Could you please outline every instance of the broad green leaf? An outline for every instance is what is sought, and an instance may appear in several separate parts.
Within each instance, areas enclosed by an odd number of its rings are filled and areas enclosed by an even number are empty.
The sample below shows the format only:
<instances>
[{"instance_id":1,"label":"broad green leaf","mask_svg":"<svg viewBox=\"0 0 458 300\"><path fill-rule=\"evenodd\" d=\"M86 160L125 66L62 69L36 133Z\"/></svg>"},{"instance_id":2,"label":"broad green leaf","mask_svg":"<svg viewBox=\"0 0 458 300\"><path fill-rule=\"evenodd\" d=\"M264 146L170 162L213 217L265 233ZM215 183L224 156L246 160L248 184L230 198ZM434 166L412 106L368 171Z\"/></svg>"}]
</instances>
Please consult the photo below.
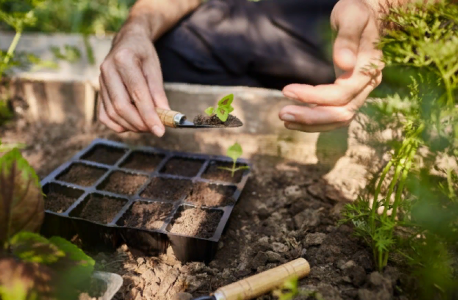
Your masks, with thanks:
<instances>
[{"instance_id":1,"label":"broad green leaf","mask_svg":"<svg viewBox=\"0 0 458 300\"><path fill-rule=\"evenodd\" d=\"M227 151L227 156L231 158L235 163L239 157L243 154L243 152L242 148L240 144L236 142L236 143L229 147Z\"/></svg>"},{"instance_id":2,"label":"broad green leaf","mask_svg":"<svg viewBox=\"0 0 458 300\"><path fill-rule=\"evenodd\" d=\"M218 107L216 111L216 113L218 117L222 122L226 122L228 118L229 114L228 108Z\"/></svg>"},{"instance_id":3,"label":"broad green leaf","mask_svg":"<svg viewBox=\"0 0 458 300\"><path fill-rule=\"evenodd\" d=\"M208 107L205 111L205 113L209 116L213 115L214 113L214 108L212 107Z\"/></svg>"},{"instance_id":4,"label":"broad green leaf","mask_svg":"<svg viewBox=\"0 0 458 300\"><path fill-rule=\"evenodd\" d=\"M219 100L218 104L218 108L222 107L226 108L230 107L230 106L233 101L234 95L232 94L230 94L224 97L220 100Z\"/></svg>"},{"instance_id":5,"label":"broad green leaf","mask_svg":"<svg viewBox=\"0 0 458 300\"><path fill-rule=\"evenodd\" d=\"M234 109L231 105L228 109L228 111L230 114L233 110L234 112Z\"/></svg>"},{"instance_id":6,"label":"broad green leaf","mask_svg":"<svg viewBox=\"0 0 458 300\"><path fill-rule=\"evenodd\" d=\"M46 264L50 264L56 262L60 258L64 257L65 253L56 246L43 237L38 234L29 232L20 232L13 237L10 241L10 245L12 253L17 257L24 261L28 262Z\"/></svg>"},{"instance_id":7,"label":"broad green leaf","mask_svg":"<svg viewBox=\"0 0 458 300\"><path fill-rule=\"evenodd\" d=\"M18 149L13 149L0 158L0 229L0 245L4 245L11 237L21 231L38 231L44 218L44 201L38 177L34 170L22 156Z\"/></svg>"}]
</instances>

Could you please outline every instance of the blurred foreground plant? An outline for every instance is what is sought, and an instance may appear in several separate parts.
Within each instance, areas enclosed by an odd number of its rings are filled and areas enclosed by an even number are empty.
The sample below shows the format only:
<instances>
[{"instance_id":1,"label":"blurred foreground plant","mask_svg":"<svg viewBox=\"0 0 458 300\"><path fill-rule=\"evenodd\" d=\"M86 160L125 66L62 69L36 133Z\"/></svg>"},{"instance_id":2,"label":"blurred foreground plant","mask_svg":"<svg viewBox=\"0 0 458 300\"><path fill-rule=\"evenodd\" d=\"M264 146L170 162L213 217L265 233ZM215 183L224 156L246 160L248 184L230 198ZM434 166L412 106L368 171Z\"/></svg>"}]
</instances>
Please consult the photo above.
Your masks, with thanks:
<instances>
[{"instance_id":1,"label":"blurred foreground plant","mask_svg":"<svg viewBox=\"0 0 458 300\"><path fill-rule=\"evenodd\" d=\"M347 206L343 220L354 223L357 234L365 239L372 248L377 269L381 270L387 265L390 253L394 251L406 259L414 271L422 292L420 297L426 299L451 299L456 284L450 258L457 249L458 235L458 202L457 198L458 180L456 163L458 154L458 6L448 1L425 5L420 3L401 8L392 8L385 21L395 25L396 29L388 30L380 43L387 67L384 71L384 83L376 92L376 96L384 99L366 105L363 111L369 120L362 125L372 138L389 134L390 138L379 140L389 158L383 168L356 202Z\"/></svg>"},{"instance_id":2,"label":"blurred foreground plant","mask_svg":"<svg viewBox=\"0 0 458 300\"><path fill-rule=\"evenodd\" d=\"M71 243L59 237L45 238L36 233L40 229L44 216L44 201L38 177L33 169L23 157L16 147L0 157L0 295L0 299L7 300L62 299L77 299L81 290L85 288L89 282L94 268L94 261L81 250Z\"/></svg>"}]
</instances>

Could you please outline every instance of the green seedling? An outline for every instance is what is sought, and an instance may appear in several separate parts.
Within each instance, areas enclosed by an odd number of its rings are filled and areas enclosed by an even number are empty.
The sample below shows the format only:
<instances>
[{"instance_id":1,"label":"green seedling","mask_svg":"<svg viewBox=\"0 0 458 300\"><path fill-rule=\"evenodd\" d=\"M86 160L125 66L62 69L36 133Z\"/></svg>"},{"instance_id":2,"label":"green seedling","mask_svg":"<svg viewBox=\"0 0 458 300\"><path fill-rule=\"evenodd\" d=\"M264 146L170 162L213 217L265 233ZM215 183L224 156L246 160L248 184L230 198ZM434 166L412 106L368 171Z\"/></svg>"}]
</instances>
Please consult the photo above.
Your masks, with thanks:
<instances>
[{"instance_id":1,"label":"green seedling","mask_svg":"<svg viewBox=\"0 0 458 300\"><path fill-rule=\"evenodd\" d=\"M242 170L249 169L249 167L248 166L244 166L236 167L236 165L238 158L244 153L240 144L236 142L236 143L229 147L227 151L227 156L231 158L233 162L232 168L224 167L218 167L221 169L226 170L231 172L231 176L234 177L235 172Z\"/></svg>"},{"instance_id":2,"label":"green seedling","mask_svg":"<svg viewBox=\"0 0 458 300\"><path fill-rule=\"evenodd\" d=\"M209 116L216 114L219 119L223 122L227 121L229 115L234 109L231 104L232 104L234 96L233 94L229 94L218 101L217 107L208 107L205 111L205 113Z\"/></svg>"}]
</instances>

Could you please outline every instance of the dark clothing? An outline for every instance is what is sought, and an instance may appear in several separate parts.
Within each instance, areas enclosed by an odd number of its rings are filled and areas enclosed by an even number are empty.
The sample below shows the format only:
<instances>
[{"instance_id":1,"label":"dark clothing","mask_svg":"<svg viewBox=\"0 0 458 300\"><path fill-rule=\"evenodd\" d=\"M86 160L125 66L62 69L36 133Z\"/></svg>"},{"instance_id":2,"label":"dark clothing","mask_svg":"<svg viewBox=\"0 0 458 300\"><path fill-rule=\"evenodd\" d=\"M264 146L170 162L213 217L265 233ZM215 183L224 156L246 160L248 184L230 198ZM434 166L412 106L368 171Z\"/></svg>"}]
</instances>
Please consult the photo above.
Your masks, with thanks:
<instances>
[{"instance_id":1,"label":"dark clothing","mask_svg":"<svg viewBox=\"0 0 458 300\"><path fill-rule=\"evenodd\" d=\"M157 41L155 45L160 59L165 82L182 82L215 85L240 85L281 89L286 85L292 83L321 84L333 82L334 78L333 64L326 54L326 47L330 45L329 34L329 18L333 7L338 0L263 0L259 2L250 2L246 0L212 0L203 4L195 11L184 19L174 28Z\"/></svg>"}]
</instances>

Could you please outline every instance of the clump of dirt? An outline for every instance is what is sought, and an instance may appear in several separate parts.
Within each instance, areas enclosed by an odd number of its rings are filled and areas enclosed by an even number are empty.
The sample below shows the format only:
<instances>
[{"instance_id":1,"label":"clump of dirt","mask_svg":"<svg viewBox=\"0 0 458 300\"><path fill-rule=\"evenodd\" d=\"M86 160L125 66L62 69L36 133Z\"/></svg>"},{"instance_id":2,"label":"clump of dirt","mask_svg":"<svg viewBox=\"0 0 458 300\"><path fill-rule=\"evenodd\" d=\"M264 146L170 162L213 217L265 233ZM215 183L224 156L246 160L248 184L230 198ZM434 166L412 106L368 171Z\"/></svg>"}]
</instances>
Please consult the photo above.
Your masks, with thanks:
<instances>
[{"instance_id":1,"label":"clump of dirt","mask_svg":"<svg viewBox=\"0 0 458 300\"><path fill-rule=\"evenodd\" d=\"M142 228L151 230L158 229L162 226L164 220L165 220L172 210L173 206L172 204L166 204L154 202L153 203L143 202L135 202L127 212L120 222L120 225L130 227Z\"/></svg>"},{"instance_id":2,"label":"clump of dirt","mask_svg":"<svg viewBox=\"0 0 458 300\"><path fill-rule=\"evenodd\" d=\"M216 162L212 161L208 167L202 175L202 178L218 181L229 182L234 183L238 183L242 180L244 170L240 170L234 173L233 178L231 171L220 169L221 167L228 168L232 168L233 164L228 162L227 163L223 162ZM243 164L236 164L236 168L242 166L246 166Z\"/></svg>"},{"instance_id":3,"label":"clump of dirt","mask_svg":"<svg viewBox=\"0 0 458 300\"><path fill-rule=\"evenodd\" d=\"M62 213L66 211L76 200L75 198L64 195L60 193L55 192L51 192L46 195L45 202L45 209L48 210L58 213Z\"/></svg>"},{"instance_id":4,"label":"clump of dirt","mask_svg":"<svg viewBox=\"0 0 458 300\"><path fill-rule=\"evenodd\" d=\"M203 160L192 159L182 158L171 158L159 172L168 174L175 175L190 177L196 176L204 162Z\"/></svg>"},{"instance_id":5,"label":"clump of dirt","mask_svg":"<svg viewBox=\"0 0 458 300\"><path fill-rule=\"evenodd\" d=\"M102 183L98 187L98 189L107 191L119 194L130 195L134 195L142 185L146 182L148 178L146 176L136 175L126 173L117 171L113 173Z\"/></svg>"},{"instance_id":6,"label":"clump of dirt","mask_svg":"<svg viewBox=\"0 0 458 300\"><path fill-rule=\"evenodd\" d=\"M107 170L105 169L89 166L81 164L72 164L69 170L56 178L62 181L67 182L86 187L91 186L101 177L104 175Z\"/></svg>"},{"instance_id":7,"label":"clump of dirt","mask_svg":"<svg viewBox=\"0 0 458 300\"><path fill-rule=\"evenodd\" d=\"M101 298L107 290L107 283L104 281L100 279L96 278L91 278L91 280L87 290L80 294L78 300L98 300L103 298Z\"/></svg>"},{"instance_id":8,"label":"clump of dirt","mask_svg":"<svg viewBox=\"0 0 458 300\"><path fill-rule=\"evenodd\" d=\"M151 182L140 195L143 198L172 202L180 200L181 198L189 193L191 189L192 183L190 180L184 180L164 178L155 177Z\"/></svg>"},{"instance_id":9,"label":"clump of dirt","mask_svg":"<svg viewBox=\"0 0 458 300\"><path fill-rule=\"evenodd\" d=\"M222 212L220 211L205 210L200 208L181 208L175 218L172 222L172 226L170 230L171 233L174 233L203 238L211 238L216 230L217 227L222 216Z\"/></svg>"},{"instance_id":10,"label":"clump of dirt","mask_svg":"<svg viewBox=\"0 0 458 300\"><path fill-rule=\"evenodd\" d=\"M243 126L243 124L240 119L239 119L235 116L230 114L225 122L222 122L217 116L217 115L208 116L200 114L194 118L193 123L196 125L211 125L217 127L238 127Z\"/></svg>"},{"instance_id":11,"label":"clump of dirt","mask_svg":"<svg viewBox=\"0 0 458 300\"><path fill-rule=\"evenodd\" d=\"M98 145L94 149L90 150L87 154L82 157L82 159L96 162L109 165L114 165L126 152L126 150L113 147L106 146L102 146Z\"/></svg>"},{"instance_id":12,"label":"clump of dirt","mask_svg":"<svg viewBox=\"0 0 458 300\"><path fill-rule=\"evenodd\" d=\"M106 224L110 223L126 203L127 201L122 199L109 197L100 195L91 194L90 196L73 211L72 210L71 216L79 217L85 219L99 223Z\"/></svg>"},{"instance_id":13,"label":"clump of dirt","mask_svg":"<svg viewBox=\"0 0 458 300\"><path fill-rule=\"evenodd\" d=\"M234 203L234 199L230 197L234 194L236 187L218 185L200 182L196 182L193 186L192 190L189 195L186 199L187 202L190 202L200 206L206 206L211 207L224 206L229 205Z\"/></svg>"},{"instance_id":14,"label":"clump of dirt","mask_svg":"<svg viewBox=\"0 0 458 300\"><path fill-rule=\"evenodd\" d=\"M153 172L163 159L164 155L150 153L142 152L132 152L126 160L126 161L122 163L121 167L131 169L149 172Z\"/></svg>"}]
</instances>

